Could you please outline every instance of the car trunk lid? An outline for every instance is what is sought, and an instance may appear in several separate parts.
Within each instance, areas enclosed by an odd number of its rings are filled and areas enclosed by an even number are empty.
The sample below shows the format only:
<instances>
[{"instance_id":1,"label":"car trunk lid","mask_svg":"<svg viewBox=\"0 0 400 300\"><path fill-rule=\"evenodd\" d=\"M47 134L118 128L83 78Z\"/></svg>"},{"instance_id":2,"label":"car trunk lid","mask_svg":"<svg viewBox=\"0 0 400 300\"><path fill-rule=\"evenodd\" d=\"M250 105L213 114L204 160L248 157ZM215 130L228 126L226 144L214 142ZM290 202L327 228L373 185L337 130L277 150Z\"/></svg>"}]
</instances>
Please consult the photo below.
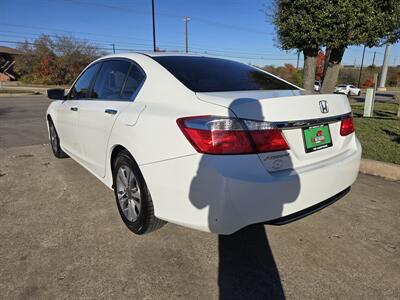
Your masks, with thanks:
<instances>
[{"instance_id":1,"label":"car trunk lid","mask_svg":"<svg viewBox=\"0 0 400 300\"><path fill-rule=\"evenodd\" d=\"M276 172L291 169L307 167L327 160L348 151L352 146L352 140L354 140L354 134L347 136L340 136L340 119L352 112L346 96L334 94L309 94L299 90L277 90L273 91L250 91L228 92L197 93L197 97L203 101L226 107L229 115L244 119L272 122L281 128L291 150L262 153L258 155L269 172ZM331 144L323 149L312 151L307 150L304 130L323 125L328 126L320 129L328 132L331 139ZM313 130L312 135L320 130Z\"/></svg>"}]
</instances>

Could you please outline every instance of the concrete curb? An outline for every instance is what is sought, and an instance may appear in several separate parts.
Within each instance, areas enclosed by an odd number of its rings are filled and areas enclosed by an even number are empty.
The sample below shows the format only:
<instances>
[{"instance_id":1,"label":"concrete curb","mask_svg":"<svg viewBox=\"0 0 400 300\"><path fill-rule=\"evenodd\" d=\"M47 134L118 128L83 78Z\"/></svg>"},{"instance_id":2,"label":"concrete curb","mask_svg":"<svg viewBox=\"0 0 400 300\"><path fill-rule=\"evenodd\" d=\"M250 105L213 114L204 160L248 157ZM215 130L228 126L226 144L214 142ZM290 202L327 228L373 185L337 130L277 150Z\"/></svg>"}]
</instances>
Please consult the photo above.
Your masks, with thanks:
<instances>
[{"instance_id":1,"label":"concrete curb","mask_svg":"<svg viewBox=\"0 0 400 300\"><path fill-rule=\"evenodd\" d=\"M396 181L400 181L400 165L384 162L367 159L362 159L361 162L360 168L360 172L364 174L368 174L376 176L379 176L389 180Z\"/></svg>"},{"instance_id":2,"label":"concrete curb","mask_svg":"<svg viewBox=\"0 0 400 300\"><path fill-rule=\"evenodd\" d=\"M43 93L37 92L26 92L22 93L16 93L4 94L0 94L0 97L18 97L29 96L44 95Z\"/></svg>"},{"instance_id":3,"label":"concrete curb","mask_svg":"<svg viewBox=\"0 0 400 300\"><path fill-rule=\"evenodd\" d=\"M41 92L46 93L48 88L49 89L53 87L44 87L26 86L9 86L3 85L0 89L1 90L17 90L21 92Z\"/></svg>"}]
</instances>

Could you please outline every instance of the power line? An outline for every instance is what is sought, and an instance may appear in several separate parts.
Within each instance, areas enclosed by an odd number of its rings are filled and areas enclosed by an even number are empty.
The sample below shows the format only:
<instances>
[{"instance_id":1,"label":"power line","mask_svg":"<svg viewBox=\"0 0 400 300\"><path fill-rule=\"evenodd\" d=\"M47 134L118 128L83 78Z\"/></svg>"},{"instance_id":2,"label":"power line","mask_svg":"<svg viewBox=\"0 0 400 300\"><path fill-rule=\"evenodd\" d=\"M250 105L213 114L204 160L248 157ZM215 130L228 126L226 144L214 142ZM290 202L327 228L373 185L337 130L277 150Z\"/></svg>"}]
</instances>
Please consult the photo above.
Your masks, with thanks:
<instances>
[{"instance_id":1,"label":"power line","mask_svg":"<svg viewBox=\"0 0 400 300\"><path fill-rule=\"evenodd\" d=\"M11 32L9 33L13 33L12 35L6 34L8 31L6 31L0 30L1 35L14 38L18 38L29 39L37 38L43 35L58 38L56 37L61 37L62 35L43 33L37 34L39 33L25 33ZM111 41L99 40L94 39L80 38L73 36L73 39L79 40L79 41L96 43L107 44L107 45L111 43ZM136 43L128 42L124 42L116 40L112 40L115 42L122 44L137 46L148 46L151 44ZM29 35L31 37L26 37Z\"/></svg>"},{"instance_id":2,"label":"power line","mask_svg":"<svg viewBox=\"0 0 400 300\"><path fill-rule=\"evenodd\" d=\"M91 35L107 37L118 38L136 38L134 39L149 41L148 39L144 39L138 38L131 36L110 35L101 34L90 32L73 31L69 30L62 29L52 28L53 31L58 31L67 33L72 34L76 34ZM0 23L0 25L4 26L17 27L23 28L34 29L44 30L48 31L49 29L45 27L35 26L30 26L18 24L2 23Z\"/></svg>"},{"instance_id":3,"label":"power line","mask_svg":"<svg viewBox=\"0 0 400 300\"><path fill-rule=\"evenodd\" d=\"M207 24L212 26L223 27L228 29L235 30L244 31L257 34L268 35L274 35L274 33L267 32L254 28L245 27L229 24L219 22L198 17L193 17L192 19L202 23ZM112 5L96 3L92 3L83 1L75 0L63 0L76 5L82 4L80 5L94 6L98 8L104 7L102 8L112 9L120 11L127 13L132 13L136 14L149 15L153 12L127 8L129 7L124 7ZM161 12L159 12L158 15L175 18L179 18L180 19L185 16Z\"/></svg>"},{"instance_id":4,"label":"power line","mask_svg":"<svg viewBox=\"0 0 400 300\"><path fill-rule=\"evenodd\" d=\"M257 52L242 50L244 49L226 48L221 49L198 47L195 46L191 49L202 51L208 51L225 54L237 54L265 56L277 56L281 58L282 54L275 54L268 52ZM145 43L129 42L118 40L113 39L103 40L84 38L80 38L74 37L75 39L98 44L99 43L106 45L108 45L112 43L116 43L120 45L125 45L150 47L151 42ZM34 37L39 37L44 34L52 37L56 37L61 36L57 34L43 33L34 33L32 32L28 33L13 31L0 30L0 32L10 32L16 35L6 35L9 37L15 37L20 38L21 36L14 36L22 34L22 37L26 39L26 34ZM164 46L171 47L180 47L185 45L181 43L174 43L168 41L160 43ZM61 31L69 33L75 33L79 34L81 32L77 32L60 29ZM19 26L18 24L14 26Z\"/></svg>"},{"instance_id":5,"label":"power line","mask_svg":"<svg viewBox=\"0 0 400 300\"><path fill-rule=\"evenodd\" d=\"M201 54L210 55L218 57L237 58L243 59L262 60L284 61L289 61L287 60L293 61L297 61L297 58L272 58L260 56L261 57L253 56L244 56L226 55L222 55L205 51L207 52L193 52L191 53L197 54Z\"/></svg>"},{"instance_id":6,"label":"power line","mask_svg":"<svg viewBox=\"0 0 400 300\"><path fill-rule=\"evenodd\" d=\"M20 45L24 44L33 45L37 45L37 43L25 41L24 42L18 41L4 40L0 40L0 42L5 43ZM114 48L116 50L125 51L129 51L146 52L150 50L148 49L141 49L123 48ZM112 47L100 47L92 45L93 48L100 50L104 50L113 51L113 49Z\"/></svg>"},{"instance_id":7,"label":"power line","mask_svg":"<svg viewBox=\"0 0 400 300\"><path fill-rule=\"evenodd\" d=\"M292 59L286 58L275 58L251 56L245 56L225 55L221 55L216 53L210 52L191 52L195 54L209 55L219 57L231 58L246 59L256 60L269 61L295 61L298 59L294 58ZM107 50L111 52L112 50L119 51L141 52L147 52L151 50L147 49L140 49L124 48L120 48L114 47L116 48L108 47L99 47L95 46L93 47L99 50ZM0 40L0 42L4 43L17 44L21 44L36 45L36 43L26 41L24 42L18 41L4 40ZM183 51L176 51L178 53Z\"/></svg>"}]
</instances>

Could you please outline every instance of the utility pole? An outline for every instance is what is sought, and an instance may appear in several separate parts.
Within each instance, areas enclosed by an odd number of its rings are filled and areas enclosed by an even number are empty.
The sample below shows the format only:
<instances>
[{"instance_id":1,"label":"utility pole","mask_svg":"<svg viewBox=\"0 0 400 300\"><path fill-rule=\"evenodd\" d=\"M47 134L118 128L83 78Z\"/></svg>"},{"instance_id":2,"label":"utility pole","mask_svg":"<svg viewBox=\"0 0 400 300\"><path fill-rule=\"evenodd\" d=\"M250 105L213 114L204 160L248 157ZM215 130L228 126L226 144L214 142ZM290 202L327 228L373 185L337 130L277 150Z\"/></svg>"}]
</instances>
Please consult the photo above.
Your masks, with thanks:
<instances>
[{"instance_id":1,"label":"utility pole","mask_svg":"<svg viewBox=\"0 0 400 300\"><path fill-rule=\"evenodd\" d=\"M155 52L157 51L156 44L155 27L155 15L154 4L154 0L152 0L152 18L153 40L153 51Z\"/></svg>"},{"instance_id":2,"label":"utility pole","mask_svg":"<svg viewBox=\"0 0 400 300\"><path fill-rule=\"evenodd\" d=\"M115 54L115 44L113 43L112 45L113 49L113 53Z\"/></svg>"},{"instance_id":3,"label":"utility pole","mask_svg":"<svg viewBox=\"0 0 400 300\"><path fill-rule=\"evenodd\" d=\"M297 50L297 60L296 69L300 68L299 67L300 52L300 50Z\"/></svg>"},{"instance_id":4,"label":"utility pole","mask_svg":"<svg viewBox=\"0 0 400 300\"><path fill-rule=\"evenodd\" d=\"M375 62L376 52L375 50L374 53L372 63L372 67L374 67L375 66Z\"/></svg>"},{"instance_id":5,"label":"utility pole","mask_svg":"<svg viewBox=\"0 0 400 300\"><path fill-rule=\"evenodd\" d=\"M366 45L364 45L362 59L360 69L358 83L358 89L360 86L361 78L363 66L364 59L365 53Z\"/></svg>"},{"instance_id":6,"label":"utility pole","mask_svg":"<svg viewBox=\"0 0 400 300\"><path fill-rule=\"evenodd\" d=\"M383 91L387 90L386 89L385 87L387 75L388 67L390 56L392 45L390 44L386 44L386 45L382 70L379 87L378 90Z\"/></svg>"},{"instance_id":7,"label":"utility pole","mask_svg":"<svg viewBox=\"0 0 400 300\"><path fill-rule=\"evenodd\" d=\"M186 16L184 18L185 26L186 42L186 53L188 53L188 22L191 20L190 17Z\"/></svg>"}]
</instances>

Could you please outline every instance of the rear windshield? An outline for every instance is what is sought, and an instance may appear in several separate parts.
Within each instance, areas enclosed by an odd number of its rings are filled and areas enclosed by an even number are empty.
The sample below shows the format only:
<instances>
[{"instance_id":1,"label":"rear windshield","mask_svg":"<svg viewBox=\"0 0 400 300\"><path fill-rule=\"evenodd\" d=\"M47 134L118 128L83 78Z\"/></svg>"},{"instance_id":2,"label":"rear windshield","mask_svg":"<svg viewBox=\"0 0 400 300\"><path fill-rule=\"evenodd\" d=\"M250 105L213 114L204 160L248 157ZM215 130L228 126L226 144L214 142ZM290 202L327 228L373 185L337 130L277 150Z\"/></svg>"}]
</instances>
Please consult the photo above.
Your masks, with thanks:
<instances>
[{"instance_id":1,"label":"rear windshield","mask_svg":"<svg viewBox=\"0 0 400 300\"><path fill-rule=\"evenodd\" d=\"M188 88L195 92L212 92L233 91L256 90L296 90L297 88L285 82L257 69L242 63L223 59L205 57L183 56L159 56L153 58L171 73Z\"/></svg>"}]
</instances>

